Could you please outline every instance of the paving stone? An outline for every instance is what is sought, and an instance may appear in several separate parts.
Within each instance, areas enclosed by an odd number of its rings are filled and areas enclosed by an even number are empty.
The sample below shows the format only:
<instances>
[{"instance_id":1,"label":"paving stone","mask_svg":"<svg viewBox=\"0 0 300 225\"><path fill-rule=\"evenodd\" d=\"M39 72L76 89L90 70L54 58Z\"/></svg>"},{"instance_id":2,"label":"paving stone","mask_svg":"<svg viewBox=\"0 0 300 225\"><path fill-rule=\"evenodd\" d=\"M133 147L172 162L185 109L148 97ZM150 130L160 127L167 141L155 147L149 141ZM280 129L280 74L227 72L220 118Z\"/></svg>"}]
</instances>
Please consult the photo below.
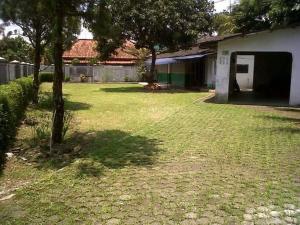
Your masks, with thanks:
<instances>
[{"instance_id":1,"label":"paving stone","mask_svg":"<svg viewBox=\"0 0 300 225\"><path fill-rule=\"evenodd\" d=\"M185 214L185 218L190 219L196 219L197 218L197 214L192 212Z\"/></svg>"},{"instance_id":2,"label":"paving stone","mask_svg":"<svg viewBox=\"0 0 300 225\"><path fill-rule=\"evenodd\" d=\"M211 222L210 221L208 218L204 217L203 217L197 220L198 225L199 224L203 225L207 225Z\"/></svg>"},{"instance_id":3,"label":"paving stone","mask_svg":"<svg viewBox=\"0 0 300 225\"><path fill-rule=\"evenodd\" d=\"M252 221L253 220L253 216L249 214L245 214L243 215L244 219L244 220L248 221Z\"/></svg>"},{"instance_id":4,"label":"paving stone","mask_svg":"<svg viewBox=\"0 0 300 225\"><path fill-rule=\"evenodd\" d=\"M263 206L259 206L261 207L258 207L258 211L263 212L268 212L269 210L269 208Z\"/></svg>"},{"instance_id":5,"label":"paving stone","mask_svg":"<svg viewBox=\"0 0 300 225\"><path fill-rule=\"evenodd\" d=\"M270 214L272 217L280 217L280 212L276 211L271 211Z\"/></svg>"},{"instance_id":6,"label":"paving stone","mask_svg":"<svg viewBox=\"0 0 300 225\"><path fill-rule=\"evenodd\" d=\"M185 220L181 222L181 225L197 225L197 222L194 220L193 220L187 219L189 220Z\"/></svg>"},{"instance_id":7,"label":"paving stone","mask_svg":"<svg viewBox=\"0 0 300 225\"><path fill-rule=\"evenodd\" d=\"M294 223L294 218L290 217L285 217L284 220L288 223Z\"/></svg>"},{"instance_id":8,"label":"paving stone","mask_svg":"<svg viewBox=\"0 0 300 225\"><path fill-rule=\"evenodd\" d=\"M274 225L284 224L283 223L283 221L281 219L277 218L273 218L269 220L269 224Z\"/></svg>"},{"instance_id":9,"label":"paving stone","mask_svg":"<svg viewBox=\"0 0 300 225\"><path fill-rule=\"evenodd\" d=\"M131 196L129 195L123 195L118 198L123 201L127 201L131 200Z\"/></svg>"},{"instance_id":10,"label":"paving stone","mask_svg":"<svg viewBox=\"0 0 300 225\"><path fill-rule=\"evenodd\" d=\"M258 213L257 216L258 218L263 219L268 218L268 216L264 213Z\"/></svg>"},{"instance_id":11,"label":"paving stone","mask_svg":"<svg viewBox=\"0 0 300 225\"><path fill-rule=\"evenodd\" d=\"M106 224L109 225L116 225L120 224L121 220L116 218L111 218L113 219L108 220Z\"/></svg>"},{"instance_id":12,"label":"paving stone","mask_svg":"<svg viewBox=\"0 0 300 225\"><path fill-rule=\"evenodd\" d=\"M246 214L254 214L256 210L253 208L250 208L246 209Z\"/></svg>"},{"instance_id":13,"label":"paving stone","mask_svg":"<svg viewBox=\"0 0 300 225\"><path fill-rule=\"evenodd\" d=\"M255 223L251 221L244 221L243 220L242 225L255 225Z\"/></svg>"},{"instance_id":14,"label":"paving stone","mask_svg":"<svg viewBox=\"0 0 300 225\"><path fill-rule=\"evenodd\" d=\"M284 210L284 213L288 216L295 216L296 214L297 213L293 210Z\"/></svg>"},{"instance_id":15,"label":"paving stone","mask_svg":"<svg viewBox=\"0 0 300 225\"><path fill-rule=\"evenodd\" d=\"M284 208L286 209L295 210L296 208L296 206L292 204L284 204Z\"/></svg>"}]
</instances>

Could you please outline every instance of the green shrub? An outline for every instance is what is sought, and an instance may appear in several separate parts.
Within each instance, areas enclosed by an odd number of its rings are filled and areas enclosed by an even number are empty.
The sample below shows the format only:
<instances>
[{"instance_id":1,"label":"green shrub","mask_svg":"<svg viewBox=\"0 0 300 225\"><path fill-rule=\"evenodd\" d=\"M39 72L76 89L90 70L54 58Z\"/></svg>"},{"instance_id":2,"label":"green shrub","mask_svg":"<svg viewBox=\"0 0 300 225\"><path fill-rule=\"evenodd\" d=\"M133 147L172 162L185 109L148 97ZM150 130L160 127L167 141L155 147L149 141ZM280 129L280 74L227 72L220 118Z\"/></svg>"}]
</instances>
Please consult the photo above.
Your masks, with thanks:
<instances>
[{"instance_id":1,"label":"green shrub","mask_svg":"<svg viewBox=\"0 0 300 225\"><path fill-rule=\"evenodd\" d=\"M54 74L49 72L44 72L39 74L39 79L41 83L46 82L53 82L53 80ZM70 81L70 77L66 77L64 80L65 82L69 82Z\"/></svg>"},{"instance_id":2,"label":"green shrub","mask_svg":"<svg viewBox=\"0 0 300 225\"><path fill-rule=\"evenodd\" d=\"M41 83L46 82L53 82L53 80L54 74L52 73L44 72L39 74L39 79Z\"/></svg>"},{"instance_id":3,"label":"green shrub","mask_svg":"<svg viewBox=\"0 0 300 225\"><path fill-rule=\"evenodd\" d=\"M0 85L0 167L3 167L4 163L5 155L5 151L8 146L10 142L15 136L17 126L24 114L27 104L32 100L33 92L33 86L32 77L24 77L17 80L4 85Z\"/></svg>"}]
</instances>

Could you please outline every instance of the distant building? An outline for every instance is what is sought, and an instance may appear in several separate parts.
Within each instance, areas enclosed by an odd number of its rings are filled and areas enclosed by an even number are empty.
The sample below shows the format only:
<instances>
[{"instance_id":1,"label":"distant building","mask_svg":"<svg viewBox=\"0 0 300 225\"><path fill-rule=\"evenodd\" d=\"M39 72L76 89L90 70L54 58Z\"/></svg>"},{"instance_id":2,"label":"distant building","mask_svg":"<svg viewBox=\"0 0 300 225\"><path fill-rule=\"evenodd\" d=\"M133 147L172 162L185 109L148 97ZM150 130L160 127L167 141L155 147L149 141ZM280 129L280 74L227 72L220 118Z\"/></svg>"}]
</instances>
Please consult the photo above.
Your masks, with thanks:
<instances>
[{"instance_id":1,"label":"distant building","mask_svg":"<svg viewBox=\"0 0 300 225\"><path fill-rule=\"evenodd\" d=\"M99 53L95 50L97 44L95 40L87 39L78 39L73 45L70 50L65 51L63 55L63 62L66 64L70 64L76 60L78 60L77 64L82 65L87 65L96 60ZM115 54L113 54L109 60L102 62L98 61L98 64L106 65L119 66L131 66L136 64L137 58L131 54L129 53L131 48L135 48L134 44L132 42L128 41L122 46L123 47L117 49Z\"/></svg>"},{"instance_id":2,"label":"distant building","mask_svg":"<svg viewBox=\"0 0 300 225\"><path fill-rule=\"evenodd\" d=\"M204 48L200 48L198 44L186 50L180 50L180 51L164 53L157 56L156 65L157 82L161 83L165 83L175 87L185 88L190 89L211 88L215 88L216 68L216 49ZM150 59L146 62L150 65Z\"/></svg>"}]
</instances>

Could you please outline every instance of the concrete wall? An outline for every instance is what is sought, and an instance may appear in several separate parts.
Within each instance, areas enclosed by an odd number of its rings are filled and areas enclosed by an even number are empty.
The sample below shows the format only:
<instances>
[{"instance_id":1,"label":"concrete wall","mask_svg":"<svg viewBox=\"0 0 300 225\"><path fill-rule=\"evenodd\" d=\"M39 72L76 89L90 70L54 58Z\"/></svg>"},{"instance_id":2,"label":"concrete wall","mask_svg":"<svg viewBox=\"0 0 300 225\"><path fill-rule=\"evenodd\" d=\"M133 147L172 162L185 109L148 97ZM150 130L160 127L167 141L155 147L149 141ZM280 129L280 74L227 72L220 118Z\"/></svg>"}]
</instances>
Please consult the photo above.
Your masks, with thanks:
<instances>
[{"instance_id":1,"label":"concrete wall","mask_svg":"<svg viewBox=\"0 0 300 225\"><path fill-rule=\"evenodd\" d=\"M137 66L119 66L97 65L64 65L64 69L65 77L69 77L72 82L80 82L80 75L84 75L88 77L88 82L122 82L129 81L136 82L140 80L137 73ZM43 65L41 68L41 72L47 72L54 73L54 65L47 66Z\"/></svg>"},{"instance_id":2,"label":"concrete wall","mask_svg":"<svg viewBox=\"0 0 300 225\"><path fill-rule=\"evenodd\" d=\"M217 56L215 55L209 55L205 60L205 84L210 88L215 88L216 76L216 70Z\"/></svg>"},{"instance_id":3,"label":"concrete wall","mask_svg":"<svg viewBox=\"0 0 300 225\"><path fill-rule=\"evenodd\" d=\"M0 60L0 84L4 84L19 78L33 74L33 65L29 64L27 64L21 65L18 61L14 61L9 63L4 60Z\"/></svg>"},{"instance_id":4,"label":"concrete wall","mask_svg":"<svg viewBox=\"0 0 300 225\"><path fill-rule=\"evenodd\" d=\"M267 31L254 34L248 35L244 37L238 37L226 40L219 42L218 47L217 69L216 88L216 96L218 101L224 103L228 101L229 93L230 63L230 59L231 53L236 52L287 52L291 53L293 57L292 74L291 82L290 101L290 105L300 105L300 33L300 27L296 28L290 28L272 31Z\"/></svg>"}]
</instances>

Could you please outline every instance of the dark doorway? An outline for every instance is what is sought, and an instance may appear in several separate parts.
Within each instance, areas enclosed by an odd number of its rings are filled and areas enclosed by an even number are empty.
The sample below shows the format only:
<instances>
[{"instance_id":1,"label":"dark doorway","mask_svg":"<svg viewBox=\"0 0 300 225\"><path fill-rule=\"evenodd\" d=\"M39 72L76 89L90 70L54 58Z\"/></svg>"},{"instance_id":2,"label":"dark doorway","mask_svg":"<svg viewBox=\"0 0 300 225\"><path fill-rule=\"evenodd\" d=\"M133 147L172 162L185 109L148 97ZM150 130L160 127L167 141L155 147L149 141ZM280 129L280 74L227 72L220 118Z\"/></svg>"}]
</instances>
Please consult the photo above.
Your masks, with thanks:
<instances>
[{"instance_id":1,"label":"dark doorway","mask_svg":"<svg viewBox=\"0 0 300 225\"><path fill-rule=\"evenodd\" d=\"M231 55L230 89L229 101L249 101L269 103L272 104L276 102L280 102L282 104L288 104L289 100L291 80L292 64L293 59L291 53L283 52L237 52ZM237 64L237 57L240 55L254 55L253 82L253 89L246 91L240 90L239 92L238 88L234 88L238 84L237 79L237 70L246 69L244 68L240 68L241 66Z\"/></svg>"},{"instance_id":2,"label":"dark doorway","mask_svg":"<svg viewBox=\"0 0 300 225\"><path fill-rule=\"evenodd\" d=\"M185 87L188 89L197 89L201 88L204 84L205 78L205 63L203 59L195 61L187 63L186 64L186 72L187 70L186 76Z\"/></svg>"}]
</instances>

